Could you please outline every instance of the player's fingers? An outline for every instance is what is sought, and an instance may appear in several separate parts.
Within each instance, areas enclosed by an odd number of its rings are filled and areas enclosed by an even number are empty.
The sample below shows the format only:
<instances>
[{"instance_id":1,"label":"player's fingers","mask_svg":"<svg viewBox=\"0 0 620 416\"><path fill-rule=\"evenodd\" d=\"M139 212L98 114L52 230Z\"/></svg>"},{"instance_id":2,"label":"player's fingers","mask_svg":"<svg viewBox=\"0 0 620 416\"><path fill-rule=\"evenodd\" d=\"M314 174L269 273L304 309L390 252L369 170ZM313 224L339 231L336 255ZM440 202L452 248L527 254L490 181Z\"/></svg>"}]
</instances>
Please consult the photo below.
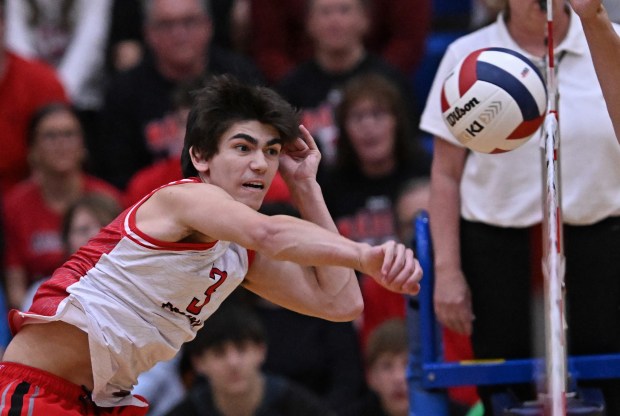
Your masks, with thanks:
<instances>
[{"instance_id":1,"label":"player's fingers","mask_svg":"<svg viewBox=\"0 0 620 416\"><path fill-rule=\"evenodd\" d=\"M396 246L395 242L391 241L383 245L384 251L384 257L382 266L381 271L381 276L382 280L386 281L386 278L389 274L391 267L395 254L395 246Z\"/></svg>"},{"instance_id":2,"label":"player's fingers","mask_svg":"<svg viewBox=\"0 0 620 416\"><path fill-rule=\"evenodd\" d=\"M399 252L394 263L400 265L392 269L394 274L390 283L392 290L400 293L413 295L419 293L419 282L422 276L422 272L418 262L413 256L413 251L402 246L402 255L399 248Z\"/></svg>"},{"instance_id":3,"label":"player's fingers","mask_svg":"<svg viewBox=\"0 0 620 416\"><path fill-rule=\"evenodd\" d=\"M410 295L416 295L420 290L420 281L422 278L422 269L419 263L413 256L413 252L411 249L407 249L406 254L406 261L401 274L402 283L400 285L401 292Z\"/></svg>"},{"instance_id":4,"label":"player's fingers","mask_svg":"<svg viewBox=\"0 0 620 416\"><path fill-rule=\"evenodd\" d=\"M406 254L406 249L404 245L400 244L396 244L394 250L394 257L391 263L389 268L387 280L389 281L399 275L405 266L407 261Z\"/></svg>"},{"instance_id":5,"label":"player's fingers","mask_svg":"<svg viewBox=\"0 0 620 416\"><path fill-rule=\"evenodd\" d=\"M300 125L299 127L301 132L301 137L302 139L309 149L316 150L318 150L318 147L312 135L311 134L304 125Z\"/></svg>"},{"instance_id":6,"label":"player's fingers","mask_svg":"<svg viewBox=\"0 0 620 416\"><path fill-rule=\"evenodd\" d=\"M418 260L413 257L413 252L409 250L410 257L408 257L409 264L407 269L409 274L403 286L403 291L408 294L414 295L420 292L420 282L423 276L423 273L420 265L419 264Z\"/></svg>"},{"instance_id":7,"label":"player's fingers","mask_svg":"<svg viewBox=\"0 0 620 416\"><path fill-rule=\"evenodd\" d=\"M292 142L288 144L286 150L290 153L299 152L307 149L308 147L304 140L302 138L298 137Z\"/></svg>"}]
</instances>

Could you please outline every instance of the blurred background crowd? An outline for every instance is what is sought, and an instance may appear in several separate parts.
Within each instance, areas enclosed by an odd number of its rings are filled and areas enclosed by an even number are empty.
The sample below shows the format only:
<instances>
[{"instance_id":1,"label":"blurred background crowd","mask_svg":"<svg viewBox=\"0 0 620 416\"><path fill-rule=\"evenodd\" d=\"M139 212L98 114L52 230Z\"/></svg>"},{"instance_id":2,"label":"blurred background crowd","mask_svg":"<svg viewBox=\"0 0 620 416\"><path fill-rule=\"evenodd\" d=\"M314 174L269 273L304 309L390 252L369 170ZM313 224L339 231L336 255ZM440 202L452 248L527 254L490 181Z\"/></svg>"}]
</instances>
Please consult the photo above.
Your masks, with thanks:
<instances>
[{"instance_id":1,"label":"blurred background crowd","mask_svg":"<svg viewBox=\"0 0 620 416\"><path fill-rule=\"evenodd\" d=\"M8 308L27 308L37 286L106 223L156 187L181 178L180 155L193 90L207 84L211 75L229 73L244 81L273 87L299 109L302 123L312 132L323 154L319 179L329 208L341 233L355 240L376 243L395 238L409 244L413 239L412 218L428 206L432 138L418 129L419 119L438 65L450 41L492 22L502 6L486 0L0 0L0 189L1 204L0 246L4 317ZM241 291L232 301L238 308L224 308L204 325L208 328L175 359L156 367L140 379L136 392L151 400L151 415L238 414L230 405L256 407L255 415L408 415L409 397L405 378L408 348L405 324L405 302L400 295L386 292L371 279L359 276L366 304L362 319L352 323L334 323L292 313ZM296 214L284 182L277 176L262 209L265 214ZM478 400L473 389L460 388L451 393L455 415L463 414ZM468 338L452 335L456 358L471 356ZM5 346L10 336L5 326L0 330L0 343ZM611 17L620 16L620 7L609 6Z\"/></svg>"}]
</instances>

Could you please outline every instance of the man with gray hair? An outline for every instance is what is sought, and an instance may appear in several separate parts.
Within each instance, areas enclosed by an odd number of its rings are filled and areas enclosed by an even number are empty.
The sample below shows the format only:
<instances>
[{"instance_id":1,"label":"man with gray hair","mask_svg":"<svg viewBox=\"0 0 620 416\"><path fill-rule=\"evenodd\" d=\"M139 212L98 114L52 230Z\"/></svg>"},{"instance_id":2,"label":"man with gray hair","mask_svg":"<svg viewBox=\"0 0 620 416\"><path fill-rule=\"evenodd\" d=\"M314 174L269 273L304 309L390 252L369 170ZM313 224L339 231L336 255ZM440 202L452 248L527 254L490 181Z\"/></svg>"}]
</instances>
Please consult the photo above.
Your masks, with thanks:
<instances>
[{"instance_id":1,"label":"man with gray hair","mask_svg":"<svg viewBox=\"0 0 620 416\"><path fill-rule=\"evenodd\" d=\"M177 144L176 130L170 128L174 121L174 111L171 97L174 89L182 83L188 83L206 79L210 75L229 73L242 81L257 84L262 82L262 76L254 64L246 58L227 50L211 45L213 34L213 24L209 11L209 2L204 0L143 0L143 29L147 51L145 57L139 65L114 77L109 85L101 118L101 133L93 150L95 169L99 175L124 190L130 177L138 170L169 155L171 146Z\"/></svg>"}]
</instances>

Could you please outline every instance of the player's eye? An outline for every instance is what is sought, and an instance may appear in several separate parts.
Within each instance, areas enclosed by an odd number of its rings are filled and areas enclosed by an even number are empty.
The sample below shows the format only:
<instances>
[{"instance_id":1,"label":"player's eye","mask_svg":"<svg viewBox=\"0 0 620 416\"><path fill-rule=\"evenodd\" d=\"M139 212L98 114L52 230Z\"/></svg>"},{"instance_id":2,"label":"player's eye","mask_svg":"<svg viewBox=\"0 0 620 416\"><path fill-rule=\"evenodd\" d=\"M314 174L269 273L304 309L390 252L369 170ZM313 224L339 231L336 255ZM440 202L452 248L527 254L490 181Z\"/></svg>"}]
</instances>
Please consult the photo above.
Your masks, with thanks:
<instances>
[{"instance_id":1,"label":"player's eye","mask_svg":"<svg viewBox=\"0 0 620 416\"><path fill-rule=\"evenodd\" d=\"M278 156L280 154L281 150L281 148L279 147L271 147L267 149L267 153L270 155L274 156Z\"/></svg>"}]
</instances>

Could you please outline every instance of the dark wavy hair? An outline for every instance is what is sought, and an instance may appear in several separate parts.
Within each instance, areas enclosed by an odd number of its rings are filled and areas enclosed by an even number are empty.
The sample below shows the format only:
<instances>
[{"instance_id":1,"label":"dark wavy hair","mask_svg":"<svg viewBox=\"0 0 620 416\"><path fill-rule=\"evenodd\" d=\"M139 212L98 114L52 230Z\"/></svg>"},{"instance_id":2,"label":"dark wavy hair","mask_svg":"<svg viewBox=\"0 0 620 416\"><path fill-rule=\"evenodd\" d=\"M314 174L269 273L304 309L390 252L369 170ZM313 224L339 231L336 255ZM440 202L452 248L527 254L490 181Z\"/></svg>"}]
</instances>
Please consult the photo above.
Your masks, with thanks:
<instances>
[{"instance_id":1,"label":"dark wavy hair","mask_svg":"<svg viewBox=\"0 0 620 416\"><path fill-rule=\"evenodd\" d=\"M336 167L341 170L352 171L359 169L360 162L352 144L346 128L346 121L353 106L365 98L383 105L396 119L394 151L397 165L422 163L423 150L418 145L411 122L411 118L408 113L409 108L399 89L392 81L377 73L366 73L356 76L347 82L342 91L342 99L336 110L336 121L339 132L339 137L337 143L337 152Z\"/></svg>"},{"instance_id":2,"label":"dark wavy hair","mask_svg":"<svg viewBox=\"0 0 620 416\"><path fill-rule=\"evenodd\" d=\"M271 126L276 129L283 143L291 142L299 136L299 114L287 101L270 88L243 84L231 75L222 75L210 78L206 83L206 87L195 92L193 105L188 118L183 150L181 157L182 170L184 177L196 176L198 173L192 163L190 155L190 147L194 153L200 153L204 159L209 159L218 153L221 136L235 123L254 120Z\"/></svg>"}]
</instances>

